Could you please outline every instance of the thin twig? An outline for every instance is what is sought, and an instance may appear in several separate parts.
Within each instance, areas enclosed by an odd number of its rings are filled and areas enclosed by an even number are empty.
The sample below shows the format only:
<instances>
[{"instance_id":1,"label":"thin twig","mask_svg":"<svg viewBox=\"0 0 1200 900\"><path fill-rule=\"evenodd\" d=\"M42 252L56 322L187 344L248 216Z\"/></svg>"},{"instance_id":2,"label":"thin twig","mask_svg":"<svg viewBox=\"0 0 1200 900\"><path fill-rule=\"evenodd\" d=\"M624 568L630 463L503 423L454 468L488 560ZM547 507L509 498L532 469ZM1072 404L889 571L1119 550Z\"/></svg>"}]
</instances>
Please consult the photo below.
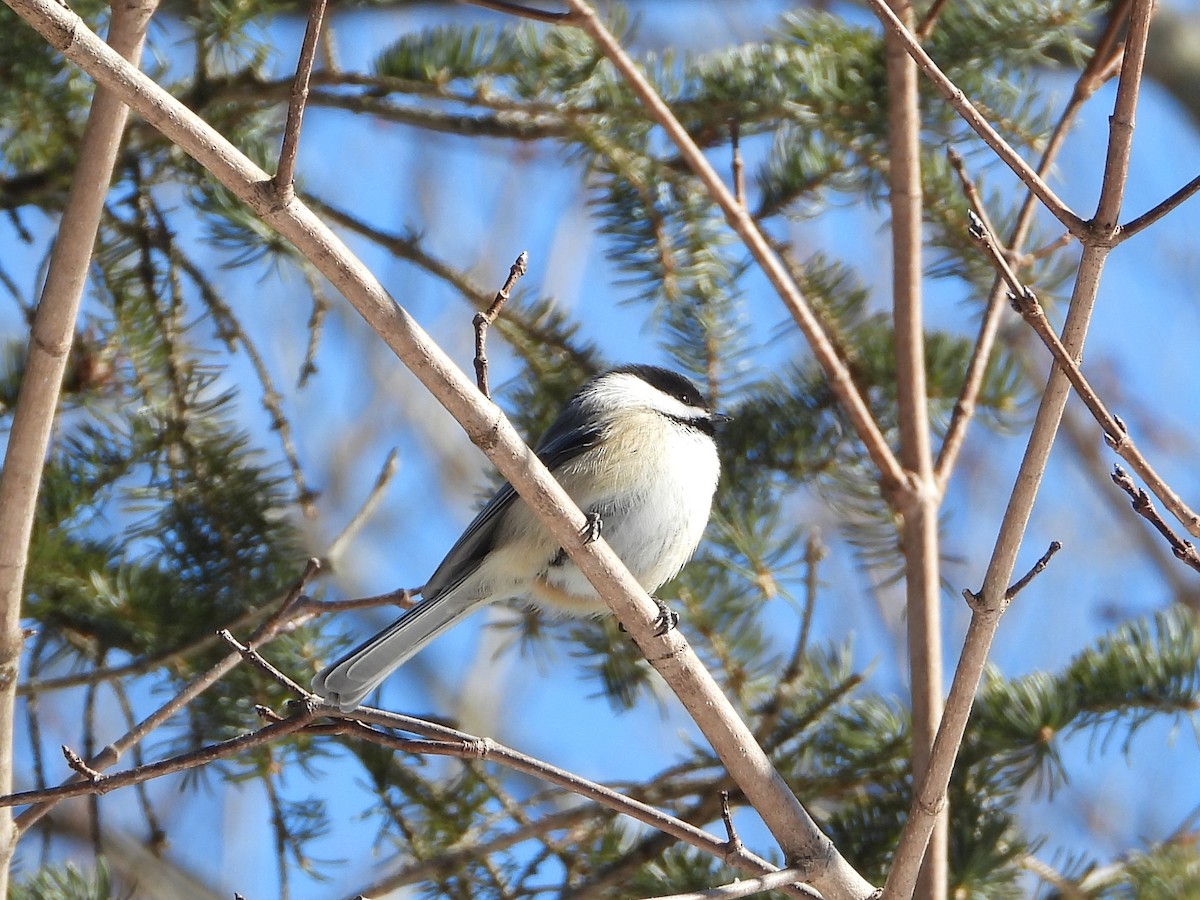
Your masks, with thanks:
<instances>
[{"instance_id":1,"label":"thin twig","mask_svg":"<svg viewBox=\"0 0 1200 900\"><path fill-rule=\"evenodd\" d=\"M788 869L770 874L742 880L708 890L678 894L658 896L652 900L731 900L769 892L790 885L794 885L802 877L799 869ZM813 892L807 895L816 898L820 896Z\"/></svg>"},{"instance_id":2,"label":"thin twig","mask_svg":"<svg viewBox=\"0 0 1200 900\"><path fill-rule=\"evenodd\" d=\"M572 24L575 15L570 11L564 11L558 12L541 10L508 0L467 0L470 4L496 11L549 24Z\"/></svg>"},{"instance_id":3,"label":"thin twig","mask_svg":"<svg viewBox=\"0 0 1200 900\"><path fill-rule=\"evenodd\" d=\"M1017 859L1017 865L1035 875L1038 879L1054 888L1058 895L1066 900L1088 900L1093 895L1065 877L1046 863L1040 860L1031 854L1027 854Z\"/></svg>"},{"instance_id":4,"label":"thin twig","mask_svg":"<svg viewBox=\"0 0 1200 900\"><path fill-rule=\"evenodd\" d=\"M104 779L105 775L87 765L84 759L64 744L61 747L62 752L70 768L77 773L84 779L94 784L99 782Z\"/></svg>"},{"instance_id":5,"label":"thin twig","mask_svg":"<svg viewBox=\"0 0 1200 900\"><path fill-rule=\"evenodd\" d=\"M1197 176L1165 200L1120 228L1114 240L1119 243L1128 239L1153 224L1176 208L1200 190L1200 176Z\"/></svg>"},{"instance_id":6,"label":"thin twig","mask_svg":"<svg viewBox=\"0 0 1200 900\"><path fill-rule=\"evenodd\" d=\"M744 845L737 832L732 817L728 790L722 790L720 794L721 800L721 817L725 827L727 836L727 842L731 852L736 852L742 849Z\"/></svg>"},{"instance_id":7,"label":"thin twig","mask_svg":"<svg viewBox=\"0 0 1200 900\"><path fill-rule=\"evenodd\" d=\"M1200 537L1200 518L1165 481L1142 455L1120 419L1110 412L1083 374L1078 364L1055 332L1035 294L1021 282L996 244L995 237L977 216L972 222L969 235L979 244L1008 285L1013 308L1023 317L1046 346L1080 398L1103 430L1106 443L1145 481L1152 491L1193 536Z\"/></svg>"},{"instance_id":8,"label":"thin twig","mask_svg":"<svg viewBox=\"0 0 1200 900\"><path fill-rule=\"evenodd\" d=\"M312 0L306 31L301 47L288 108L277 171L271 185L285 203L294 195L294 173L303 116L308 97L310 80L318 41L328 0Z\"/></svg>"},{"instance_id":9,"label":"thin twig","mask_svg":"<svg viewBox=\"0 0 1200 900\"><path fill-rule=\"evenodd\" d=\"M1046 551L1024 576L1006 590L1004 597L1005 603L1010 602L1038 575L1045 569L1049 561L1062 547L1061 543L1053 540ZM982 605L982 595L965 588L962 592L963 597L973 609Z\"/></svg>"},{"instance_id":10,"label":"thin twig","mask_svg":"<svg viewBox=\"0 0 1200 900\"><path fill-rule=\"evenodd\" d=\"M935 0L931 4L926 12L924 17L914 32L919 41L924 42L932 32L943 10L947 0Z\"/></svg>"},{"instance_id":11,"label":"thin twig","mask_svg":"<svg viewBox=\"0 0 1200 900\"><path fill-rule=\"evenodd\" d=\"M118 789L183 771L236 755L255 747L261 746L302 729L311 721L314 713L301 707L297 714L279 723L273 723L253 732L137 768L100 776L94 779L89 776L82 780L74 780L54 788L13 793L0 797L0 807L20 806L34 803L40 806L52 806L65 799L96 794L105 794Z\"/></svg>"},{"instance_id":12,"label":"thin twig","mask_svg":"<svg viewBox=\"0 0 1200 900\"><path fill-rule=\"evenodd\" d=\"M1017 268L1025 268L1036 262L1046 258L1069 245L1073 239L1069 233L1063 233L1058 238L1035 250L1021 254L1016 261Z\"/></svg>"},{"instance_id":13,"label":"thin twig","mask_svg":"<svg viewBox=\"0 0 1200 900\"><path fill-rule=\"evenodd\" d=\"M867 0L887 31L895 36L949 104L1046 207L1070 232L1081 239L1090 234L1091 226L1075 213L1054 192L1041 177L1004 139L934 62L887 4L887 0Z\"/></svg>"},{"instance_id":14,"label":"thin twig","mask_svg":"<svg viewBox=\"0 0 1200 900\"><path fill-rule=\"evenodd\" d=\"M1062 549L1062 544L1055 539L1049 545L1046 551L1028 572L1005 592L1005 601L1011 601L1038 575L1044 570L1053 556Z\"/></svg>"},{"instance_id":15,"label":"thin twig","mask_svg":"<svg viewBox=\"0 0 1200 900\"><path fill-rule=\"evenodd\" d=\"M735 199L742 208L746 208L746 199L744 165L741 153L740 142L740 127L738 119L734 118L729 121L732 158L731 165Z\"/></svg>"},{"instance_id":16,"label":"thin twig","mask_svg":"<svg viewBox=\"0 0 1200 900\"><path fill-rule=\"evenodd\" d=\"M409 609L416 605L415 597L421 594L421 588L400 588L383 594L360 598L329 601L320 601L305 597L302 603L305 609L314 613L338 613L351 610L372 608L393 605L401 609Z\"/></svg>"},{"instance_id":17,"label":"thin twig","mask_svg":"<svg viewBox=\"0 0 1200 900\"><path fill-rule=\"evenodd\" d=\"M292 679L266 660L253 646L243 645L235 639L229 631L221 629L218 633L222 640L234 647L242 657L253 665L266 673L286 689L305 699L309 699L313 696Z\"/></svg>"},{"instance_id":18,"label":"thin twig","mask_svg":"<svg viewBox=\"0 0 1200 900\"><path fill-rule=\"evenodd\" d=\"M1133 509L1150 523L1167 541L1176 557L1194 569L1200 572L1200 556L1192 543L1179 538L1161 517L1146 491L1137 487L1130 476L1119 466L1115 466L1111 477L1113 482L1130 496Z\"/></svg>"},{"instance_id":19,"label":"thin twig","mask_svg":"<svg viewBox=\"0 0 1200 900\"><path fill-rule=\"evenodd\" d=\"M336 568L336 563L344 550L370 518L381 501L388 486L398 469L398 449L392 448L388 453L369 494L359 509L338 535L331 541L324 557L330 568Z\"/></svg>"},{"instance_id":20,"label":"thin twig","mask_svg":"<svg viewBox=\"0 0 1200 900\"><path fill-rule=\"evenodd\" d=\"M487 398L491 397L488 382L488 362L486 354L486 336L488 328L493 324L509 299L511 291L517 281L527 272L528 255L527 251L522 251L514 262L504 283L487 309L476 314L473 319L475 338L475 353L474 364L479 391Z\"/></svg>"}]
</instances>

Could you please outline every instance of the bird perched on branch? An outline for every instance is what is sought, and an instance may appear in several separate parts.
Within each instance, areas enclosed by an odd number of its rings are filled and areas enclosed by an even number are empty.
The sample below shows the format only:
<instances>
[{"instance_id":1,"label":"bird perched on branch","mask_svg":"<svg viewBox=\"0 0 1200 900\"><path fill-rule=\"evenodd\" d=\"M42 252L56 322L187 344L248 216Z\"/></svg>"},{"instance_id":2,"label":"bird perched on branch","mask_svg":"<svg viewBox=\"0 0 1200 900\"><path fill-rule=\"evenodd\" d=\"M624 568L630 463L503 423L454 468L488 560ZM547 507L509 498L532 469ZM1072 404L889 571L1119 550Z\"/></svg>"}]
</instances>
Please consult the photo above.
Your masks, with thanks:
<instances>
[{"instance_id":1,"label":"bird perched on branch","mask_svg":"<svg viewBox=\"0 0 1200 900\"><path fill-rule=\"evenodd\" d=\"M536 453L587 517L591 536L602 535L645 590L651 592L676 575L694 553L708 520L720 469L713 429L726 416L713 412L700 391L686 377L663 368L629 364L593 378L579 388L537 444ZM605 602L507 482L478 513L422 589L423 602L317 675L312 688L325 699L346 711L353 709L396 668L475 609L493 601L524 597L540 605L583 615L607 611ZM663 605L662 628L671 628L673 616Z\"/></svg>"}]
</instances>

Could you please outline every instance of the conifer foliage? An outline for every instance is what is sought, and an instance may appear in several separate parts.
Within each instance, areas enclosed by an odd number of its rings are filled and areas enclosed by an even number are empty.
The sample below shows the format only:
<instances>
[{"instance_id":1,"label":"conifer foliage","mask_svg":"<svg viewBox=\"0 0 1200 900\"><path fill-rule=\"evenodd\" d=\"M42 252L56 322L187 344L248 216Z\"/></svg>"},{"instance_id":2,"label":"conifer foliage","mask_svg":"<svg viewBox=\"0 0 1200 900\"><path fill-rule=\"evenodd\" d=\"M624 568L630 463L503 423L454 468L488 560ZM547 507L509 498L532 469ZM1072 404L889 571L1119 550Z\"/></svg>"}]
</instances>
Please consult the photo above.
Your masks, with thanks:
<instances>
[{"instance_id":1,"label":"conifer foliage","mask_svg":"<svg viewBox=\"0 0 1200 900\"><path fill-rule=\"evenodd\" d=\"M579 381L621 361L628 345L689 374L731 419L720 435L724 471L711 524L697 557L663 592L688 639L789 786L847 862L875 886L887 881L913 800L911 711L892 646L863 647L830 609L868 588L883 596L906 577L903 523L840 396L770 294L755 262L693 170L584 29L438 5L375 4L328 14L306 117L297 192L382 273L404 263L389 289L469 369L468 326L507 264L457 255L455 217L435 195L391 218L345 206L311 170L399 151L394 178L419 187L423 140L465 165L527 165L571 172L597 245L585 277L609 279L612 313L537 289L539 261L500 314L489 342L498 402L522 434L535 438ZM294 695L214 634L224 628L302 686L331 656L392 611L337 606L392 560L334 539L361 504L377 462L360 449L401 442L405 471L379 511L350 526L349 544L414 547L405 577L418 577L451 534L463 465L445 425L382 355L307 257L143 119L133 117L116 160L38 499L21 614L27 629L14 734L14 791L53 787L70 776L55 746L65 743L87 759L183 692L188 701L131 743L113 773L188 754L286 722ZM493 696L461 660L452 678L436 673L372 704L428 715L425 725L313 721L186 771L124 788L29 820L14 857L12 897L109 897L197 879L217 894L240 888L240 871L201 871L180 847L217 797L242 799L274 890L295 896L378 894L403 886L445 897L650 897L712 888L749 874L729 858L515 768L508 755L442 759L430 746L448 719L470 732L472 695ZM783 259L890 446L901 444L897 341L886 281L820 235L839 210L864 210L886 229L891 165L884 32L873 15L795 6L750 40L678 47L642 22L662 17L638 5L602 7L603 18L701 149L723 172L745 159L743 203ZM1157 750L1133 737L1147 725L1193 721L1200 673L1190 569L1152 541L1136 563L1156 570L1175 598L1093 637L1059 636L1058 664L1015 673L993 666L984 675L949 783L948 882L951 897L1186 897L1200 892L1194 821L1139 846L1067 848L1030 809L1054 801L1084 758ZM645 730L639 775L600 771L623 794L723 837L723 793L748 850L774 866L788 865L709 745L684 727L670 694L614 619L563 620L515 605L487 628L478 665L512 673L517 658L582 698L567 727L489 720L512 749L587 770L610 722ZM0 430L12 427L40 278L75 168L94 83L6 7L0 13L0 293L7 295L0 361ZM1046 83L1071 84L1106 47L1097 36L1129 7L1062 0L951 0L927 18L922 43L929 55L1022 157L1038 159L1061 121L1063 100ZM924 326L926 395L935 450L952 430L997 272L971 235L971 207L946 148L964 156L1000 240L1012 231L1027 195L929 82L922 80L919 124L926 281L958 304ZM292 84L287 65L306 10L273 0L167 5L157 13L143 69L266 170L272 171ZM1047 354L1011 313L981 373L969 432L978 454L1017 459L1045 384ZM956 535L985 462L954 475L940 522L951 670L967 613L958 591L978 587L1003 508L975 534ZM1010 258L1058 325L1077 281L1079 250L1043 215ZM404 11L406 25L361 65L341 36L367 22L376 33ZM378 145L330 138L344 121L383 127ZM1124 535L1152 534L1117 493L1110 516ZM79 0L71 8L103 34L107 5ZM1034 579L1013 603L1077 602L1041 595ZM309 556L323 559L322 576L296 585ZM519 243L501 214L482 228ZM131 837L155 862L135 866ZM208 834L210 859L233 851ZM674 725L665 750L658 714ZM1097 451L1074 443L1082 467ZM1087 566L1083 552L1054 566Z\"/></svg>"}]
</instances>

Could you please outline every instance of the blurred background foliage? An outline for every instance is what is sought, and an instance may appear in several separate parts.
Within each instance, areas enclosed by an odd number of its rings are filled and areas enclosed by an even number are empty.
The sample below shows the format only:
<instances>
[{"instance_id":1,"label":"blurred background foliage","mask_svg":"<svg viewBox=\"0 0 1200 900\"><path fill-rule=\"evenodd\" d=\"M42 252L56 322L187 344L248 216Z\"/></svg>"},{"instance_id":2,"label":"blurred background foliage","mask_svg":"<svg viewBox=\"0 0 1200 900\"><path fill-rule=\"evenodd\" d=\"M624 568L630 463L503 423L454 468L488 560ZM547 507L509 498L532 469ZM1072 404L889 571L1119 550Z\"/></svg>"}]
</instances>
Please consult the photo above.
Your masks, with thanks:
<instances>
[{"instance_id":1,"label":"blurred background foliage","mask_svg":"<svg viewBox=\"0 0 1200 900\"><path fill-rule=\"evenodd\" d=\"M532 439L582 378L630 358L670 364L692 375L733 419L721 435L725 468L712 525L696 561L665 591L688 635L801 798L856 868L881 883L907 809L910 785L896 522L878 496L870 465L818 370L704 192L584 35L440 3L334 4L305 123L298 188L466 368L473 308L486 304L519 250L533 247L531 270L494 330L491 346L499 402ZM329 600L421 583L490 483L477 454L302 259L179 151L134 117L109 195L40 504L29 574L20 787L54 784L66 774L51 747L100 748L226 654L211 633L229 625L242 638L267 617L313 555L327 563L316 591ZM425 760L333 738L283 743L192 776L57 811L19 847L17 897L149 896L163 883L171 896L378 894L408 884L428 896L643 896L702 888L734 877L715 860L497 766ZM953 896L1188 896L1200 890L1194 815L1145 833L1056 834L1052 799L1110 745L1154 757L1168 727L1192 721L1200 663L1193 584L1119 502L1102 496L1097 436L1078 424L1052 502L1074 501L1110 524L1087 540L1020 600L1042 611L1016 634L1050 639L1050 653L1005 651L983 688L951 791ZM858 5L747 3L605 6L605 17L713 160L728 169L735 127L747 171L745 199L787 259L894 444L895 375L882 240L887 183L886 101L879 27ZM452 718L702 824L719 821L719 791L734 788L613 622L557 619L515 606L440 642L385 686L380 705ZM0 13L0 266L3 294L0 427L7 427L21 376L27 322L73 170L92 85L4 8ZM1073 0L951 0L926 41L931 55L1027 158L1039 154L1110 7ZM165 3L153 26L146 70L270 171L306 9L286 2ZM940 436L956 401L992 276L965 234L966 205L945 153L961 151L1001 229L1024 199L957 117L923 83L922 154L931 310L926 338L931 417ZM987 372L969 451L951 489L944 525L948 610L978 581L1046 363L1011 322ZM254 704L284 699L258 672L238 666L145 744L151 759L255 728ZM331 653L392 615L387 609L307 621L267 645L270 660L305 683ZM1076 253L1068 247L1028 259L1023 275L1052 310L1069 289ZM402 473L373 517L355 519L389 447L399 447ZM1119 610L1104 609L1107 557L1142 574ZM771 857L768 837L744 809L736 817L750 848ZM1162 432L1158 443L1186 461L1197 435ZM1092 609L1088 627L1045 611L1057 603ZM72 7L102 31L106 5L79 1ZM1050 245L1059 234L1042 219L1028 249ZM952 613L946 625L952 651L964 619ZM195 836L204 815L229 826Z\"/></svg>"}]
</instances>

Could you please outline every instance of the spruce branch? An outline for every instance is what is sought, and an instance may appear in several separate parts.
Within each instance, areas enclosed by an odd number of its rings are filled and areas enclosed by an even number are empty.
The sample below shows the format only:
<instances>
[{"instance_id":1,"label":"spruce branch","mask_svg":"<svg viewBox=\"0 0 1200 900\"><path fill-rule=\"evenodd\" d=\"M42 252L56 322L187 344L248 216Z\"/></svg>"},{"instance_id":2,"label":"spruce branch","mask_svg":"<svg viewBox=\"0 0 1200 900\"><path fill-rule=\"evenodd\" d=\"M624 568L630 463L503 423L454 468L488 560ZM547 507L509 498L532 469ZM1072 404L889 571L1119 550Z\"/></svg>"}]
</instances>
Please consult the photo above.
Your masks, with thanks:
<instances>
[{"instance_id":1,"label":"spruce branch","mask_svg":"<svg viewBox=\"0 0 1200 900\"><path fill-rule=\"evenodd\" d=\"M895 852L895 861L888 875L883 896L889 900L907 900L913 895L921 857L945 801L949 781L986 662L1004 607L1004 598L1071 385L1057 366L1049 376L985 577L979 606L974 609L938 731L928 773L916 786L911 809ZM1125 180L1121 167L1128 164L1128 144L1132 137L1132 112L1138 94L1152 5L1151 0L1134 0L1109 137L1108 163L1094 222L1111 224L1086 230L1081 239L1085 247L1063 331L1063 343L1072 358L1081 354L1098 289L1100 272L1110 247Z\"/></svg>"},{"instance_id":2,"label":"spruce branch","mask_svg":"<svg viewBox=\"0 0 1200 900\"><path fill-rule=\"evenodd\" d=\"M101 89L95 94L81 141L72 185L61 219L40 302L33 321L28 356L10 429L0 479L0 793L10 792L13 783L15 694L24 639L20 624L22 596L38 494L67 362L75 335L77 315L108 190L129 111L115 91ZM139 60L150 20L157 6L157 0L115 4L109 26L110 53L134 70L126 60ZM20 829L6 809L0 817L0 896L8 895L9 869Z\"/></svg>"},{"instance_id":3,"label":"spruce branch","mask_svg":"<svg viewBox=\"0 0 1200 900\"><path fill-rule=\"evenodd\" d=\"M229 654L205 672L190 682L178 693L150 715L87 761L89 767L101 771L116 764L122 755L208 690L237 665L242 656L235 652ZM305 587L319 569L318 560L310 559L301 575L270 616L252 634L251 641L262 645L298 622L287 616L302 599ZM48 795L48 799L36 802L18 816L15 821L18 829L23 832L45 816L61 798L57 795ZM61 787L71 786L69 781Z\"/></svg>"},{"instance_id":4,"label":"spruce branch","mask_svg":"<svg viewBox=\"0 0 1200 900\"><path fill-rule=\"evenodd\" d=\"M54 48L110 88L208 170L268 224L297 246L350 302L466 430L470 438L487 454L615 612L647 659L673 689L747 797L780 838L789 857L804 864L808 879L830 897L868 897L874 890L844 861L792 793L679 632L656 635L657 607L603 540L585 542L584 516L494 405L488 402L336 236L297 199L284 204L262 185L270 179L226 140L158 86L110 51L74 14L49 0L4 0L11 8L43 34ZM879 434L876 449L899 484L898 465ZM861 421L870 422L870 415L856 391ZM759 246L770 252L756 228Z\"/></svg>"},{"instance_id":5,"label":"spruce branch","mask_svg":"<svg viewBox=\"0 0 1200 900\"><path fill-rule=\"evenodd\" d=\"M882 433L844 362L838 355L808 302L752 216L741 205L683 126L590 6L580 0L569 0L569 4L578 17L574 23L589 35L626 81L653 120L663 128L688 165L705 186L711 199L719 206L731 228L737 233L760 266L799 326L876 467L885 496L890 497L907 486L908 478Z\"/></svg>"}]
</instances>

